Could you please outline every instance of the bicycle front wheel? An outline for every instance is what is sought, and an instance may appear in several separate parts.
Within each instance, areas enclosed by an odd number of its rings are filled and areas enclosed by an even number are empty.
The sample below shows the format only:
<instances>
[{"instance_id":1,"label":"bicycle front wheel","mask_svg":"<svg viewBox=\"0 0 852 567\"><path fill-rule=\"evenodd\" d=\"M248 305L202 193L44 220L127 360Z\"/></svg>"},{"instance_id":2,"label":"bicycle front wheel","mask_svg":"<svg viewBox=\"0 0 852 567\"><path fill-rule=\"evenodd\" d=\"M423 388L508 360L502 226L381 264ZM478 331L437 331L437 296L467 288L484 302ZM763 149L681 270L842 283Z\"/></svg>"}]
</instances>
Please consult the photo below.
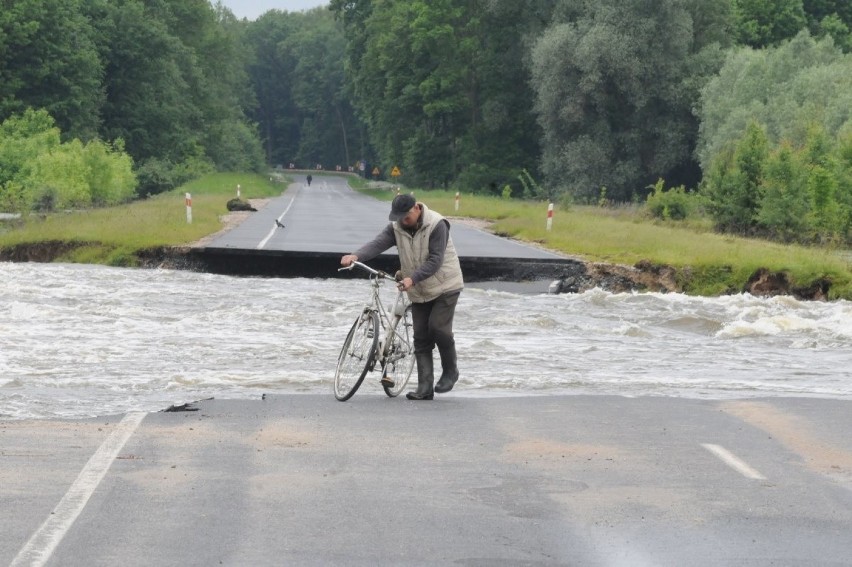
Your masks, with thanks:
<instances>
[{"instance_id":1,"label":"bicycle front wheel","mask_svg":"<svg viewBox=\"0 0 852 567\"><path fill-rule=\"evenodd\" d=\"M373 311L365 311L354 323L347 336L337 362L334 380L334 396L341 401L345 401L352 397L360 386L378 350L378 315Z\"/></svg>"}]
</instances>

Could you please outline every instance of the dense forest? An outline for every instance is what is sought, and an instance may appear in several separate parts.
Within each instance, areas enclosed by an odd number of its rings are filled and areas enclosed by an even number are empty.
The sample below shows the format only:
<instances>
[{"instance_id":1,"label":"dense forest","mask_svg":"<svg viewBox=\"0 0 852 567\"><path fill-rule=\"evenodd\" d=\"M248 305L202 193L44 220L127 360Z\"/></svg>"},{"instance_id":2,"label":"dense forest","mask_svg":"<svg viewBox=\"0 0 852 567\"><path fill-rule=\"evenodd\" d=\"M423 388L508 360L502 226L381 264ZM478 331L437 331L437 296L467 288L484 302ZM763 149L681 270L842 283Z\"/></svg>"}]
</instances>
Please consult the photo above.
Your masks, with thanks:
<instances>
[{"instance_id":1,"label":"dense forest","mask_svg":"<svg viewBox=\"0 0 852 567\"><path fill-rule=\"evenodd\" d=\"M852 228L852 1L840 0L331 0L328 7L297 13L272 10L254 21L239 20L223 5L205 0L5 0L0 15L0 211L46 210L109 204L162 192L209 171L263 171L266 167L348 168L364 162L385 172L398 165L407 185L556 200L565 203L647 203L652 214L675 220L703 210L720 230L788 241L850 243Z\"/></svg>"}]
</instances>

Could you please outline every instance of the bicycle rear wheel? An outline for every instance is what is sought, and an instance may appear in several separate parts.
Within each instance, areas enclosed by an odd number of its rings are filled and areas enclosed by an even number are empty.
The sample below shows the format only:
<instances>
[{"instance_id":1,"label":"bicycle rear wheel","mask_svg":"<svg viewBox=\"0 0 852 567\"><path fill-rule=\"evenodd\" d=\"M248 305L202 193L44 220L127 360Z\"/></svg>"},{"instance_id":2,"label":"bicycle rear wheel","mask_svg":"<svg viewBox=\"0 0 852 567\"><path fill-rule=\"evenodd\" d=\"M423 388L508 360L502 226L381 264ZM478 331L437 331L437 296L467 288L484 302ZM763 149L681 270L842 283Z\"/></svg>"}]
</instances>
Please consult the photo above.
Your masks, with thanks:
<instances>
[{"instance_id":1,"label":"bicycle rear wheel","mask_svg":"<svg viewBox=\"0 0 852 567\"><path fill-rule=\"evenodd\" d=\"M347 336L338 358L334 379L334 396L341 401L345 401L352 397L360 386L375 356L378 346L378 315L372 311L365 311L354 323Z\"/></svg>"},{"instance_id":2,"label":"bicycle rear wheel","mask_svg":"<svg viewBox=\"0 0 852 567\"><path fill-rule=\"evenodd\" d=\"M403 391L409 380L415 365L411 306L407 305L403 316L397 327L393 342L392 352L388 355L389 361L384 365L382 377L389 376L394 380L394 387L389 387L383 381L382 385L385 392L389 397L396 397Z\"/></svg>"}]
</instances>

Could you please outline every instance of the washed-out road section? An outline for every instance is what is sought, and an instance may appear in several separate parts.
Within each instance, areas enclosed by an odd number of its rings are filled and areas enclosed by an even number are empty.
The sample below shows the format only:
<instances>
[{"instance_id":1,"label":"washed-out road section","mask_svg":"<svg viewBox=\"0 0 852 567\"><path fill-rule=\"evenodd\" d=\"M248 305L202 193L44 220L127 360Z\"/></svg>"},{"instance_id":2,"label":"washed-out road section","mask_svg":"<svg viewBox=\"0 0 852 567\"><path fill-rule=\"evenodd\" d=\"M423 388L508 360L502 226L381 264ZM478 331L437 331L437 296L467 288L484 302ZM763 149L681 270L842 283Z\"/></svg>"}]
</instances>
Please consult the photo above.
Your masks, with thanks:
<instances>
[{"instance_id":1,"label":"washed-out road section","mask_svg":"<svg viewBox=\"0 0 852 567\"><path fill-rule=\"evenodd\" d=\"M373 239L388 223L389 202L380 201L352 190L344 177L315 175L310 187L301 176L283 193L235 227L202 246L189 251L190 257L206 271L234 275L309 277L351 277L350 273L338 274L339 258ZM459 255L466 283L494 282L488 287L499 287L511 281L511 289L546 293L549 282L566 274L585 272L584 264L580 261L493 234L462 222L451 221L451 235ZM391 271L398 268L396 249L391 250L370 262L375 268ZM463 216L464 203L458 211L438 211L447 216Z\"/></svg>"}]
</instances>

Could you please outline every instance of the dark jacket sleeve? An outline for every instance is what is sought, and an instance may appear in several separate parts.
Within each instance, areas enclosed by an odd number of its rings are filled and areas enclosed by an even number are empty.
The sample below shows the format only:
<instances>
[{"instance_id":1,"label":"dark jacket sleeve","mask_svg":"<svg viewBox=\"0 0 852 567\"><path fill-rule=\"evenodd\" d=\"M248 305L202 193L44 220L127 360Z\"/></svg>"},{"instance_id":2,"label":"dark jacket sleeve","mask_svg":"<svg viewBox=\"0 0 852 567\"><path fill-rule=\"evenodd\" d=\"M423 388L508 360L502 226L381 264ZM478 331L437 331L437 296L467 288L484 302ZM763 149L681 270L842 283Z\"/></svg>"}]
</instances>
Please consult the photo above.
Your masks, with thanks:
<instances>
[{"instance_id":1,"label":"dark jacket sleeve","mask_svg":"<svg viewBox=\"0 0 852 567\"><path fill-rule=\"evenodd\" d=\"M395 237L392 225L388 224L384 230L380 233L370 242L366 244L353 253L358 256L360 262L366 262L374 258L383 252L396 245ZM431 240L430 242L430 250L431 248Z\"/></svg>"},{"instance_id":2,"label":"dark jacket sleeve","mask_svg":"<svg viewBox=\"0 0 852 567\"><path fill-rule=\"evenodd\" d=\"M443 218L430 234L428 255L426 261L418 268L414 272L411 277L413 282L416 284L430 277L436 273L443 263L449 237L449 222Z\"/></svg>"}]
</instances>

